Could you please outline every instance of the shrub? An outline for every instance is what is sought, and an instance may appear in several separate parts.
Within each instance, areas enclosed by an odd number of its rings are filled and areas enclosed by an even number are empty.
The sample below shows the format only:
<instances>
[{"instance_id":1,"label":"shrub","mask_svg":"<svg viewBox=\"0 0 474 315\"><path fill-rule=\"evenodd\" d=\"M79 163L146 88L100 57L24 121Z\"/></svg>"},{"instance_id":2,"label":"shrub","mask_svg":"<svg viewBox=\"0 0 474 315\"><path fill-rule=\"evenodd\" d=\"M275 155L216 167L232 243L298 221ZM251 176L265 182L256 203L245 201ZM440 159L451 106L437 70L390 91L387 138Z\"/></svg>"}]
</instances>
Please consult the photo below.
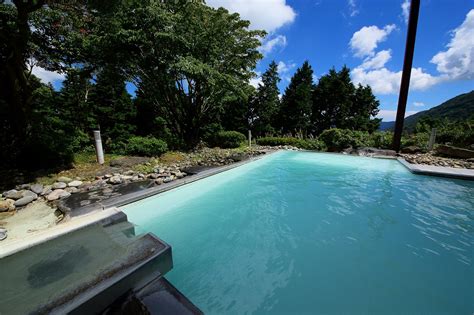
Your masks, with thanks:
<instances>
[{"instance_id":1,"label":"shrub","mask_svg":"<svg viewBox=\"0 0 474 315\"><path fill-rule=\"evenodd\" d=\"M345 129L331 128L333 129L328 129L322 132L318 139L322 141L327 145L328 151L341 151L344 149L351 147L356 148L360 147L369 146L373 144L373 143L368 132L362 131L353 131Z\"/></svg>"},{"instance_id":2,"label":"shrub","mask_svg":"<svg viewBox=\"0 0 474 315\"><path fill-rule=\"evenodd\" d=\"M423 150L427 150L430 134L428 133L416 133L418 134L413 134L405 136L402 137L401 142L401 147L413 146L417 146Z\"/></svg>"},{"instance_id":3,"label":"shrub","mask_svg":"<svg viewBox=\"0 0 474 315\"><path fill-rule=\"evenodd\" d=\"M146 137L134 136L129 139L127 144L125 148L125 153L129 155L148 156L159 156L167 151L167 144L162 140L152 137Z\"/></svg>"},{"instance_id":4,"label":"shrub","mask_svg":"<svg viewBox=\"0 0 474 315\"><path fill-rule=\"evenodd\" d=\"M325 151L326 147L323 142L316 139L301 139L290 137L266 137L262 138L258 138L256 143L260 145L275 146L280 146L287 145L296 147L301 149L310 150Z\"/></svg>"},{"instance_id":5,"label":"shrub","mask_svg":"<svg viewBox=\"0 0 474 315\"><path fill-rule=\"evenodd\" d=\"M217 146L221 148L235 148L239 147L242 143L246 141L246 137L242 133L235 131L220 131L208 140L208 144L212 146Z\"/></svg>"},{"instance_id":6,"label":"shrub","mask_svg":"<svg viewBox=\"0 0 474 315\"><path fill-rule=\"evenodd\" d=\"M393 132L375 132L371 135L371 139L374 147L382 149L392 149L393 136Z\"/></svg>"}]
</instances>

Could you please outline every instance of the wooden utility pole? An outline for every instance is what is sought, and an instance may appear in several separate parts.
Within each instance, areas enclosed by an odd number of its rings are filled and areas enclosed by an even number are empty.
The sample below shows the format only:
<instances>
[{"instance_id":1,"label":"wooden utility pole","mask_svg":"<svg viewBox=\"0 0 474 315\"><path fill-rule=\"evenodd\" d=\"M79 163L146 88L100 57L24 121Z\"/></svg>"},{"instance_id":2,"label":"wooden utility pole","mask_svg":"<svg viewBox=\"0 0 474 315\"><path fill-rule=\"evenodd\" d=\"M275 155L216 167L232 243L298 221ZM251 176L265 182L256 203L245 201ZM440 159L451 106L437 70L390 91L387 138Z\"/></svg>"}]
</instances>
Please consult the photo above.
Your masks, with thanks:
<instances>
[{"instance_id":1,"label":"wooden utility pole","mask_svg":"<svg viewBox=\"0 0 474 315\"><path fill-rule=\"evenodd\" d=\"M404 119L406 110L406 106L408 95L411 72L412 67L415 43L418 19L420 4L420 0L411 0L409 20L408 25L406 45L402 75L399 96L393 141L393 149L398 152L400 151L401 138L403 130Z\"/></svg>"}]
</instances>

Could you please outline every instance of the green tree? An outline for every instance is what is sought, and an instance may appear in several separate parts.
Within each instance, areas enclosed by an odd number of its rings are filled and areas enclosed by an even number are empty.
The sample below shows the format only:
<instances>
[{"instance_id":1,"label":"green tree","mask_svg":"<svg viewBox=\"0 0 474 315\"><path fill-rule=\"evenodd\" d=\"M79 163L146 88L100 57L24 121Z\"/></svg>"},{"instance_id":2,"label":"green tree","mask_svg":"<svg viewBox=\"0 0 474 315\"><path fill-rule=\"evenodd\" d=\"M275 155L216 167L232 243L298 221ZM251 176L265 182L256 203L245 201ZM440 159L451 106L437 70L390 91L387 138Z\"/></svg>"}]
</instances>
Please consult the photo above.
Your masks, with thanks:
<instances>
[{"instance_id":1,"label":"green tree","mask_svg":"<svg viewBox=\"0 0 474 315\"><path fill-rule=\"evenodd\" d=\"M108 148L116 144L124 143L132 136L136 129L135 121L136 117L136 110L130 95L127 91L125 85L125 79L119 69L110 66L102 69L97 76L96 83L91 89L88 101L91 103L92 109L91 114L93 114L97 127L100 127L102 136Z\"/></svg>"},{"instance_id":2,"label":"green tree","mask_svg":"<svg viewBox=\"0 0 474 315\"><path fill-rule=\"evenodd\" d=\"M333 67L328 74L321 77L313 92L312 123L312 133L319 134L326 129L335 128L367 131L372 132L378 129L380 119L372 119L378 112L379 101L375 98L370 87L360 85L356 88L352 82L350 76L350 69L345 66L338 72Z\"/></svg>"},{"instance_id":3,"label":"green tree","mask_svg":"<svg viewBox=\"0 0 474 315\"><path fill-rule=\"evenodd\" d=\"M252 71L261 55L258 51L259 37L265 34L260 31L248 31L249 22L241 20L238 14L231 14L223 8L213 9L198 1L188 2L149 3L133 11L123 13L127 15L123 18L122 33L134 34L122 43L130 54L126 59L130 63L128 68L141 93L157 107L155 111L169 123L169 129L191 148L199 142L201 127L223 110L223 105L237 96L244 99L247 92L248 81L253 75Z\"/></svg>"},{"instance_id":4,"label":"green tree","mask_svg":"<svg viewBox=\"0 0 474 315\"><path fill-rule=\"evenodd\" d=\"M252 120L255 136L263 136L267 133L273 133L277 115L280 105L278 84L280 80L278 73L278 67L274 60L269 65L267 70L262 74L262 83L258 86L255 97L252 101L253 103L253 112L254 116Z\"/></svg>"},{"instance_id":5,"label":"green tree","mask_svg":"<svg viewBox=\"0 0 474 315\"><path fill-rule=\"evenodd\" d=\"M309 130L311 121L312 100L313 84L313 71L308 61L305 61L301 67L297 69L291 80L289 85L286 89L282 98L281 107L279 114L279 124L281 127L283 133L291 133L295 134L300 132L307 134Z\"/></svg>"}]
</instances>

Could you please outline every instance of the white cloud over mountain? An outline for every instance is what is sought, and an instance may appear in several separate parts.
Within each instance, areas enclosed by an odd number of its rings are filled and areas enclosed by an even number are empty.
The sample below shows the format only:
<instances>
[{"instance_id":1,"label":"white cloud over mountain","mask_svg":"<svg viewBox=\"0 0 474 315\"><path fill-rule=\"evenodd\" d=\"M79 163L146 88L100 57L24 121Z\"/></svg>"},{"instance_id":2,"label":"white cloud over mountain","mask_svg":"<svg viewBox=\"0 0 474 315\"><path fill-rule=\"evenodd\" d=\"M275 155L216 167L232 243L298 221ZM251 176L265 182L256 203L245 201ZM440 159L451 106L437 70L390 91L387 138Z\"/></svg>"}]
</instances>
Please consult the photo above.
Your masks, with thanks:
<instances>
[{"instance_id":1,"label":"white cloud over mountain","mask_svg":"<svg viewBox=\"0 0 474 315\"><path fill-rule=\"evenodd\" d=\"M426 72L423 68L419 67L412 68L410 86L411 90L425 90L433 86L442 82L456 80L470 80L474 78L474 9L469 11L464 21L460 26L452 31L452 37L450 41L446 46L447 50L439 52L432 58L430 62L436 65L438 74L434 75ZM355 57L364 58L362 64L354 68L351 74L355 83L367 84L371 86L374 92L378 94L398 94L402 71L391 71L385 67L386 63L391 59L391 50L383 50L376 53L377 45L386 39L395 26L388 25L381 29L375 26L363 27L359 31L355 32L350 42Z\"/></svg>"},{"instance_id":2,"label":"white cloud over mountain","mask_svg":"<svg viewBox=\"0 0 474 315\"><path fill-rule=\"evenodd\" d=\"M447 45L448 50L437 53L430 61L436 65L438 71L443 75L447 76L447 79L455 80L458 79L474 79L474 8L468 12L463 23L451 32L452 36L451 40Z\"/></svg>"},{"instance_id":3,"label":"white cloud over mountain","mask_svg":"<svg viewBox=\"0 0 474 315\"><path fill-rule=\"evenodd\" d=\"M382 118L384 122L385 121L395 121L397 111L395 110L380 110L376 117L378 118ZM419 111L406 111L405 116L406 117L417 113Z\"/></svg>"}]
</instances>

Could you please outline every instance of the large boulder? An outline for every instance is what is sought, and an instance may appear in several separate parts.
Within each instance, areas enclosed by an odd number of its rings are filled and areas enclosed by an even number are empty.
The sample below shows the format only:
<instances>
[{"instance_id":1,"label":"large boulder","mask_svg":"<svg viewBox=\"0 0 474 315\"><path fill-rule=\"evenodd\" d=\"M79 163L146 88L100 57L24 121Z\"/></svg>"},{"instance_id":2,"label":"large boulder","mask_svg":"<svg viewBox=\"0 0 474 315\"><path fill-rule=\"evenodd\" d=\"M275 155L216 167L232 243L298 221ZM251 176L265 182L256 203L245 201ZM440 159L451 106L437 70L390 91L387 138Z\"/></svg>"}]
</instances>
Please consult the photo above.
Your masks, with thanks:
<instances>
[{"instance_id":1,"label":"large boulder","mask_svg":"<svg viewBox=\"0 0 474 315\"><path fill-rule=\"evenodd\" d=\"M75 180L73 181L68 183L68 186L71 187L78 187L82 185L83 183L83 182L79 180Z\"/></svg>"},{"instance_id":2,"label":"large boulder","mask_svg":"<svg viewBox=\"0 0 474 315\"><path fill-rule=\"evenodd\" d=\"M43 192L44 186L41 184L34 184L30 186L30 190L35 193L37 194L41 194Z\"/></svg>"},{"instance_id":3,"label":"large boulder","mask_svg":"<svg viewBox=\"0 0 474 315\"><path fill-rule=\"evenodd\" d=\"M439 145L436 149L436 153L443 156L455 158L467 159L474 158L474 151L472 150L465 149L446 145Z\"/></svg>"},{"instance_id":4,"label":"large boulder","mask_svg":"<svg viewBox=\"0 0 474 315\"><path fill-rule=\"evenodd\" d=\"M116 158L110 161L110 166L114 167L118 167L125 168L132 167L139 164L144 164L150 161L150 157L142 157L131 156L127 157L122 157Z\"/></svg>"},{"instance_id":5,"label":"large boulder","mask_svg":"<svg viewBox=\"0 0 474 315\"><path fill-rule=\"evenodd\" d=\"M23 191L19 191L15 189L13 189L3 193L3 196L6 198L17 200L23 197Z\"/></svg>"},{"instance_id":6,"label":"large boulder","mask_svg":"<svg viewBox=\"0 0 474 315\"><path fill-rule=\"evenodd\" d=\"M401 149L402 154L403 153L412 154L421 153L422 151L422 149L420 147L416 146L408 146Z\"/></svg>"},{"instance_id":7,"label":"large boulder","mask_svg":"<svg viewBox=\"0 0 474 315\"><path fill-rule=\"evenodd\" d=\"M7 199L5 200L0 200L0 212L11 211L15 210L15 204L14 206L15 201L11 199Z\"/></svg>"},{"instance_id":8,"label":"large boulder","mask_svg":"<svg viewBox=\"0 0 474 315\"><path fill-rule=\"evenodd\" d=\"M61 182L56 182L52 185L52 189L63 189L67 187L67 184L64 182L59 181Z\"/></svg>"},{"instance_id":9,"label":"large boulder","mask_svg":"<svg viewBox=\"0 0 474 315\"><path fill-rule=\"evenodd\" d=\"M27 196L21 198L15 201L14 205L17 207L20 207L25 206L30 203L36 199L35 196L31 195L27 195Z\"/></svg>"}]
</instances>

